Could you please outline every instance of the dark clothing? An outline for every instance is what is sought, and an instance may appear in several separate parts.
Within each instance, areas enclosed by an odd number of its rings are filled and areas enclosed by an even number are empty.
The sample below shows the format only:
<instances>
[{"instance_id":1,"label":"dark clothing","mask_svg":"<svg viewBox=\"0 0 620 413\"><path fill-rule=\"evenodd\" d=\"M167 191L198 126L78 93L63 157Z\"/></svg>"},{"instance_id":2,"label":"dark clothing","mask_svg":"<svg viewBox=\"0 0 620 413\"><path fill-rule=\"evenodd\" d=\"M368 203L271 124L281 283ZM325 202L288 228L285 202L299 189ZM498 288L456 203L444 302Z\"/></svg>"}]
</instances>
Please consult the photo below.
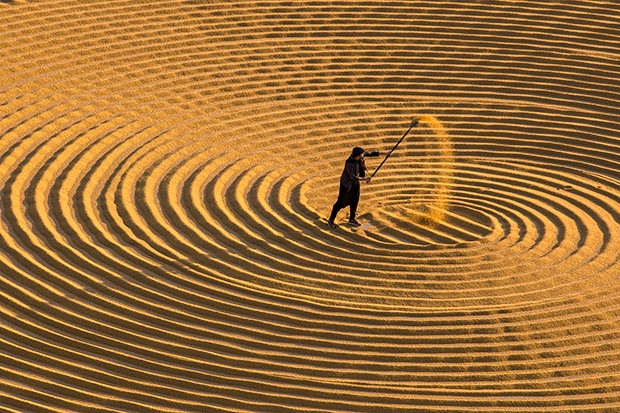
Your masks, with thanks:
<instances>
[{"instance_id":1,"label":"dark clothing","mask_svg":"<svg viewBox=\"0 0 620 413\"><path fill-rule=\"evenodd\" d=\"M345 187L341 185L339 191L338 199L333 206L332 211L329 218L330 221L334 221L338 212L347 206L351 207L350 208L350 219L354 219L356 215L356 211L360 196L360 186L358 181L358 184L348 191Z\"/></svg>"},{"instance_id":2,"label":"dark clothing","mask_svg":"<svg viewBox=\"0 0 620 413\"><path fill-rule=\"evenodd\" d=\"M343 171L340 178L340 185L338 197L332 209L329 220L334 221L338 212L347 206L350 207L350 219L355 219L356 211L360 196L360 184L359 177L365 177L366 168L363 157L359 160L354 160L351 155L346 161ZM364 153L364 156L378 156L380 152L371 152L369 153Z\"/></svg>"},{"instance_id":3,"label":"dark clothing","mask_svg":"<svg viewBox=\"0 0 620 413\"><path fill-rule=\"evenodd\" d=\"M367 170L364 159L366 156L371 157L375 157L379 156L379 152L377 151L367 153L367 152L364 153L364 157L359 161L360 165L360 172L359 176L361 177L365 177L366 170Z\"/></svg>"},{"instance_id":4,"label":"dark clothing","mask_svg":"<svg viewBox=\"0 0 620 413\"><path fill-rule=\"evenodd\" d=\"M359 184L360 170L362 170L362 165L361 161L356 160L350 157L346 161L343 171L340 178L340 185L349 191L356 185L359 189Z\"/></svg>"}]
</instances>

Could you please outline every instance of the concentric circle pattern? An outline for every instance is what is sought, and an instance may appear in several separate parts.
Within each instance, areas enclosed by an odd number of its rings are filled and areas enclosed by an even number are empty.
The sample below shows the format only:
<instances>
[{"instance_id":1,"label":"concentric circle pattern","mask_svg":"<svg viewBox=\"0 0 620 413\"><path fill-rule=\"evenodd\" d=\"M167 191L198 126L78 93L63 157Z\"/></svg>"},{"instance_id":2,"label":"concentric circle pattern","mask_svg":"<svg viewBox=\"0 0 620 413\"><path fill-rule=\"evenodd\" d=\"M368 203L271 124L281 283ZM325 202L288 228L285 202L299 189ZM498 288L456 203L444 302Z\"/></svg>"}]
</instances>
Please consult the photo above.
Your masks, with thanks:
<instances>
[{"instance_id":1,"label":"concentric circle pattern","mask_svg":"<svg viewBox=\"0 0 620 413\"><path fill-rule=\"evenodd\" d=\"M16 1L0 1L0 410L8 412L535 412L620 412L620 1L263 1ZM387 152L417 116L420 121L369 184L363 183L358 228L347 227L347 209L340 212L335 230L326 225L344 162L354 145ZM382 158L368 158L371 173Z\"/></svg>"}]
</instances>

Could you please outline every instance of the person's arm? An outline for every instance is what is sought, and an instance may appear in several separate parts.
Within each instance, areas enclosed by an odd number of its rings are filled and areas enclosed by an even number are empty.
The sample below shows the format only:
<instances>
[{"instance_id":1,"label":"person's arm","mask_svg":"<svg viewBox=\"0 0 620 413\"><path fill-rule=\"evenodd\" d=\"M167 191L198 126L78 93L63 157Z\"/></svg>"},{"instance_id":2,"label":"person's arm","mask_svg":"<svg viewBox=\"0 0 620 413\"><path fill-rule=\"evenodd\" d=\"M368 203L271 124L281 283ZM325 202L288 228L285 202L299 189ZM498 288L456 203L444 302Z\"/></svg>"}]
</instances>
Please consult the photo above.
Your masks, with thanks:
<instances>
[{"instance_id":1,"label":"person's arm","mask_svg":"<svg viewBox=\"0 0 620 413\"><path fill-rule=\"evenodd\" d=\"M364 182L370 182L370 177L367 177L363 176L359 173L357 173L356 163L351 162L347 162L346 165L346 171L347 175L351 182L357 181Z\"/></svg>"},{"instance_id":2,"label":"person's arm","mask_svg":"<svg viewBox=\"0 0 620 413\"><path fill-rule=\"evenodd\" d=\"M382 152L378 151L374 151L372 152L365 152L364 156L368 157L387 156L391 154L392 152L393 151L388 151Z\"/></svg>"}]
</instances>

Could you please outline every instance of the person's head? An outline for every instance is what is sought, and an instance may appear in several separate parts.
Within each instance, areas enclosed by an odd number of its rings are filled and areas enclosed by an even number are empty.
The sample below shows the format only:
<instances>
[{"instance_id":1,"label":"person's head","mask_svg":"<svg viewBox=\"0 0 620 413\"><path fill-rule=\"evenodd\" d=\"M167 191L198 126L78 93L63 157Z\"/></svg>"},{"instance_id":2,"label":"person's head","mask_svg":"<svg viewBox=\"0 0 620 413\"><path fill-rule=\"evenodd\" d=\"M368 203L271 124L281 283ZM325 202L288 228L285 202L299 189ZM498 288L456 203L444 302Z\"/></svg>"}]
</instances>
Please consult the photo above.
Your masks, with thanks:
<instances>
[{"instance_id":1,"label":"person's head","mask_svg":"<svg viewBox=\"0 0 620 413\"><path fill-rule=\"evenodd\" d=\"M352 158L357 160L361 159L363 155L365 152L363 148L359 147L354 147L352 151L351 156Z\"/></svg>"}]
</instances>

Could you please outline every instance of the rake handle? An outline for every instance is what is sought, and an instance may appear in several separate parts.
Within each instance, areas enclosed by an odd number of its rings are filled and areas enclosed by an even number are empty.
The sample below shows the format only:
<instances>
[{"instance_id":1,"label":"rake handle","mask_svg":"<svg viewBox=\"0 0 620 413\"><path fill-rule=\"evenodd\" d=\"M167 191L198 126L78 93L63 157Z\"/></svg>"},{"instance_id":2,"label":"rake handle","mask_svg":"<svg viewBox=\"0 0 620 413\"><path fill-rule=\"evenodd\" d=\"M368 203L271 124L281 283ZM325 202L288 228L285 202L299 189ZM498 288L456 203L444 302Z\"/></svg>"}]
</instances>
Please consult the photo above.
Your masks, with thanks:
<instances>
[{"instance_id":1,"label":"rake handle","mask_svg":"<svg viewBox=\"0 0 620 413\"><path fill-rule=\"evenodd\" d=\"M392 149L375 170L371 175L371 178L375 176L375 175L387 160L389 157L404 139L411 130L414 127L419 123L418 119L414 119L407 130L399 140L394 146Z\"/></svg>"}]
</instances>

